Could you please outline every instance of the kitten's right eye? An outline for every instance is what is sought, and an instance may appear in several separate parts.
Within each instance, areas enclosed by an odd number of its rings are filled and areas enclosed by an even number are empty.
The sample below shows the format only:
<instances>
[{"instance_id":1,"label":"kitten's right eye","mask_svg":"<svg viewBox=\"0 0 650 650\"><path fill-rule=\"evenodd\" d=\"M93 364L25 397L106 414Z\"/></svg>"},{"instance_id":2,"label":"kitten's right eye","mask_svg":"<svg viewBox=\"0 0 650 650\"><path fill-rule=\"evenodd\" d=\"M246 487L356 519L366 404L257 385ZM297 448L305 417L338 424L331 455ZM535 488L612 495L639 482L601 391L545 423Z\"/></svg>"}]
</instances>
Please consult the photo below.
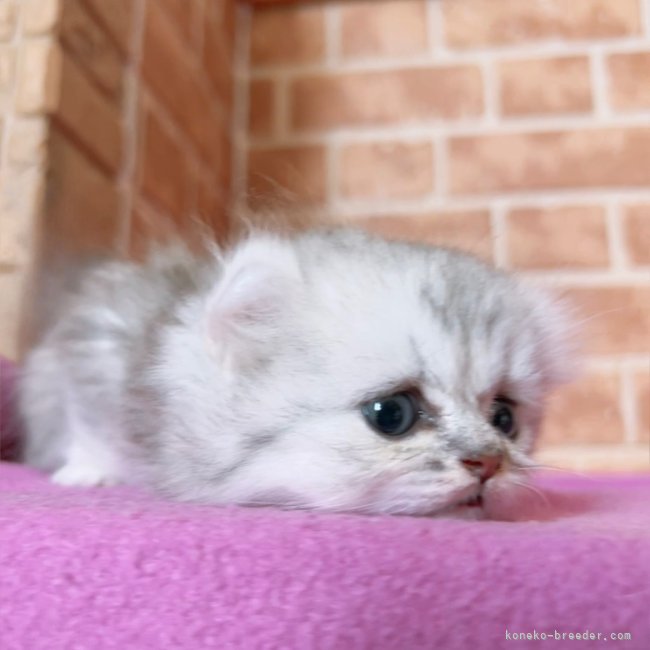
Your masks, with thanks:
<instances>
[{"instance_id":1,"label":"kitten's right eye","mask_svg":"<svg viewBox=\"0 0 650 650\"><path fill-rule=\"evenodd\" d=\"M418 419L419 412L414 399L409 393L402 392L397 394L372 400L362 405L361 411L369 425L380 434L391 437L397 437L406 434L414 425Z\"/></svg>"},{"instance_id":2,"label":"kitten's right eye","mask_svg":"<svg viewBox=\"0 0 650 650\"><path fill-rule=\"evenodd\" d=\"M507 398L499 396L494 401L492 406L491 421L491 425L498 430L508 438L514 440L517 436L517 427L515 415L513 410L515 405L513 401Z\"/></svg>"}]
</instances>

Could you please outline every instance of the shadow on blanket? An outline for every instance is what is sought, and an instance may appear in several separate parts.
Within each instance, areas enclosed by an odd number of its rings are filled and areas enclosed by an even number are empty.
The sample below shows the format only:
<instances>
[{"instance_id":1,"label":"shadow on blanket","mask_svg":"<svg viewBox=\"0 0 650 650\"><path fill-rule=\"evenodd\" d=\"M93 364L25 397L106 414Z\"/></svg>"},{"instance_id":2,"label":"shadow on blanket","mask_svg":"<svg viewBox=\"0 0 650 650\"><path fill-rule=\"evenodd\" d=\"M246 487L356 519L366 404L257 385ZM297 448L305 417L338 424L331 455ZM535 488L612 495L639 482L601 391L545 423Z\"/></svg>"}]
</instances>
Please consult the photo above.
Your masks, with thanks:
<instances>
[{"instance_id":1,"label":"shadow on blanket","mask_svg":"<svg viewBox=\"0 0 650 650\"><path fill-rule=\"evenodd\" d=\"M487 649L511 647L520 633L555 641L579 647L650 648L650 477L596 477L542 476L536 480L545 497L530 496L530 505L513 520L480 522L402 517L369 517L171 503L129 488L75 489L55 487L40 473L16 464L0 464L0 638L3 650L227 648L258 649ZM10 366L2 365L2 437L6 443L11 416Z\"/></svg>"}]
</instances>

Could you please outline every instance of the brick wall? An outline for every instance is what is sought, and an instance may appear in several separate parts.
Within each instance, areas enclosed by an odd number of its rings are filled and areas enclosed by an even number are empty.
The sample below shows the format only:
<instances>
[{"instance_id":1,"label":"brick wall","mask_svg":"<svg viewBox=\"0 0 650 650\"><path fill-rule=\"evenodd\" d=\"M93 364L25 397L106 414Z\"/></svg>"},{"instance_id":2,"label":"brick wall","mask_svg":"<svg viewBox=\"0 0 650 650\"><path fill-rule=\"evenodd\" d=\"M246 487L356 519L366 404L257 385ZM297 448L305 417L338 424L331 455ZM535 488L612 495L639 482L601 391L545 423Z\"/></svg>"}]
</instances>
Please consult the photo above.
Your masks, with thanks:
<instances>
[{"instance_id":1,"label":"brick wall","mask_svg":"<svg viewBox=\"0 0 650 650\"><path fill-rule=\"evenodd\" d=\"M260 2L250 13L249 137L240 172L253 200L261 203L280 192L294 206L307 205L320 207L333 221L350 220L387 235L459 246L543 283L556 286L578 305L584 317L584 343L587 355L584 378L555 397L543 436L542 461L580 468L648 468L650 434L650 2L643 0L386 0L371 2L351 0L275 7Z\"/></svg>"},{"instance_id":2,"label":"brick wall","mask_svg":"<svg viewBox=\"0 0 650 650\"><path fill-rule=\"evenodd\" d=\"M148 241L172 232L191 235L203 223L221 236L227 231L226 210L230 197L231 132L235 27L235 0L0 0L0 111L1 139L0 224L3 232L0 253L0 353L16 358L21 351L20 331L29 339L39 328L39 308L51 286L45 281L52 266L80 254L109 251L139 257Z\"/></svg>"},{"instance_id":3,"label":"brick wall","mask_svg":"<svg viewBox=\"0 0 650 650\"><path fill-rule=\"evenodd\" d=\"M21 316L24 309L25 295L33 269L32 251L35 245L35 224L39 217L45 188L46 160L45 142L47 131L45 115L53 100L53 91L57 85L56 66L57 48L51 31L54 21L48 3L44 1L41 12L33 1L19 3L14 0L0 0L0 349L0 353L15 357L18 352Z\"/></svg>"},{"instance_id":4,"label":"brick wall","mask_svg":"<svg viewBox=\"0 0 650 650\"><path fill-rule=\"evenodd\" d=\"M585 377L555 398L544 434L542 459L576 467L647 467L650 438L650 165L650 2L646 0L354 0L278 6L271 0L246 8L239 35L248 45L248 79L241 94L248 100L248 137L237 147L232 138L235 0L0 0L0 352L16 358L33 296L28 289L48 256L106 249L139 256L147 240L173 230L188 233L199 220L224 235L233 155L236 186L260 204L289 197L290 207L312 205L335 221L353 221L384 234L458 246L565 292L583 311L587 359Z\"/></svg>"},{"instance_id":5,"label":"brick wall","mask_svg":"<svg viewBox=\"0 0 650 650\"><path fill-rule=\"evenodd\" d=\"M226 212L230 198L231 170L231 127L234 90L233 73L235 38L235 0L148 0L142 19L142 41L137 55L141 70L135 119L131 126L137 140L134 155L130 246L134 254L139 254L144 239L161 231L163 220L167 227L182 232L190 230L192 221L209 225L221 237L227 231Z\"/></svg>"}]
</instances>

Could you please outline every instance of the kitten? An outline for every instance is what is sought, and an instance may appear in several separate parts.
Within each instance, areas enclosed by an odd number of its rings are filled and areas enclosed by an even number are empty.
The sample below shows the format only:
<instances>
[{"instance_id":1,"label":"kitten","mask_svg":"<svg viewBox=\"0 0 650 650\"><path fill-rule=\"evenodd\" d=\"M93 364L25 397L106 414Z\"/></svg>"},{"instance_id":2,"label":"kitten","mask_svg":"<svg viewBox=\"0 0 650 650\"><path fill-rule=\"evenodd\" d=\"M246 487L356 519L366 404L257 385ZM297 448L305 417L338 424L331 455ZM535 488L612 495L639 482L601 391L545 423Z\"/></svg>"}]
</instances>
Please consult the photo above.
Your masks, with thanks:
<instances>
[{"instance_id":1,"label":"kitten","mask_svg":"<svg viewBox=\"0 0 650 650\"><path fill-rule=\"evenodd\" d=\"M21 390L21 405L28 429L26 461L54 473L53 481L67 485L96 485L122 482L146 484L176 498L208 502L418 515L480 513L515 488L536 437L547 392L567 374L563 311L547 296L465 254L440 248L386 241L353 230L339 229L282 237L254 233L223 258L217 252L202 259L182 250L152 256L144 265L113 261L90 270L60 318L27 359Z\"/></svg>"}]
</instances>

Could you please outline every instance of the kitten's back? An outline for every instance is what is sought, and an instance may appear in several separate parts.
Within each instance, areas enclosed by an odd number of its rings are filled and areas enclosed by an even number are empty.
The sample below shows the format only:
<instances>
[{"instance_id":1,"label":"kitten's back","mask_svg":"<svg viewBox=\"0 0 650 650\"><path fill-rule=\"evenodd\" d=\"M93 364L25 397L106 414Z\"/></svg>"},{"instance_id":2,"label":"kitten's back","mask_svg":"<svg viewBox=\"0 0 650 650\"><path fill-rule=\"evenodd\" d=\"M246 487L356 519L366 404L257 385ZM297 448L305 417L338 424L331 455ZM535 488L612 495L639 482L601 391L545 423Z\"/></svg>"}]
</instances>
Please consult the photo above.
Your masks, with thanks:
<instances>
[{"instance_id":1,"label":"kitten's back","mask_svg":"<svg viewBox=\"0 0 650 650\"><path fill-rule=\"evenodd\" d=\"M198 289L208 265L179 244L166 250L153 251L143 264L115 260L98 262L83 267L83 277L67 284L66 290L58 300L57 316L38 344L27 357L20 383L20 402L28 433L23 453L26 461L42 469L51 470L60 465L69 442L71 420L81 427L103 429L109 421L119 428L123 390L131 368L141 354L145 353L148 334L155 329L157 320L169 318L178 302Z\"/></svg>"}]
</instances>

